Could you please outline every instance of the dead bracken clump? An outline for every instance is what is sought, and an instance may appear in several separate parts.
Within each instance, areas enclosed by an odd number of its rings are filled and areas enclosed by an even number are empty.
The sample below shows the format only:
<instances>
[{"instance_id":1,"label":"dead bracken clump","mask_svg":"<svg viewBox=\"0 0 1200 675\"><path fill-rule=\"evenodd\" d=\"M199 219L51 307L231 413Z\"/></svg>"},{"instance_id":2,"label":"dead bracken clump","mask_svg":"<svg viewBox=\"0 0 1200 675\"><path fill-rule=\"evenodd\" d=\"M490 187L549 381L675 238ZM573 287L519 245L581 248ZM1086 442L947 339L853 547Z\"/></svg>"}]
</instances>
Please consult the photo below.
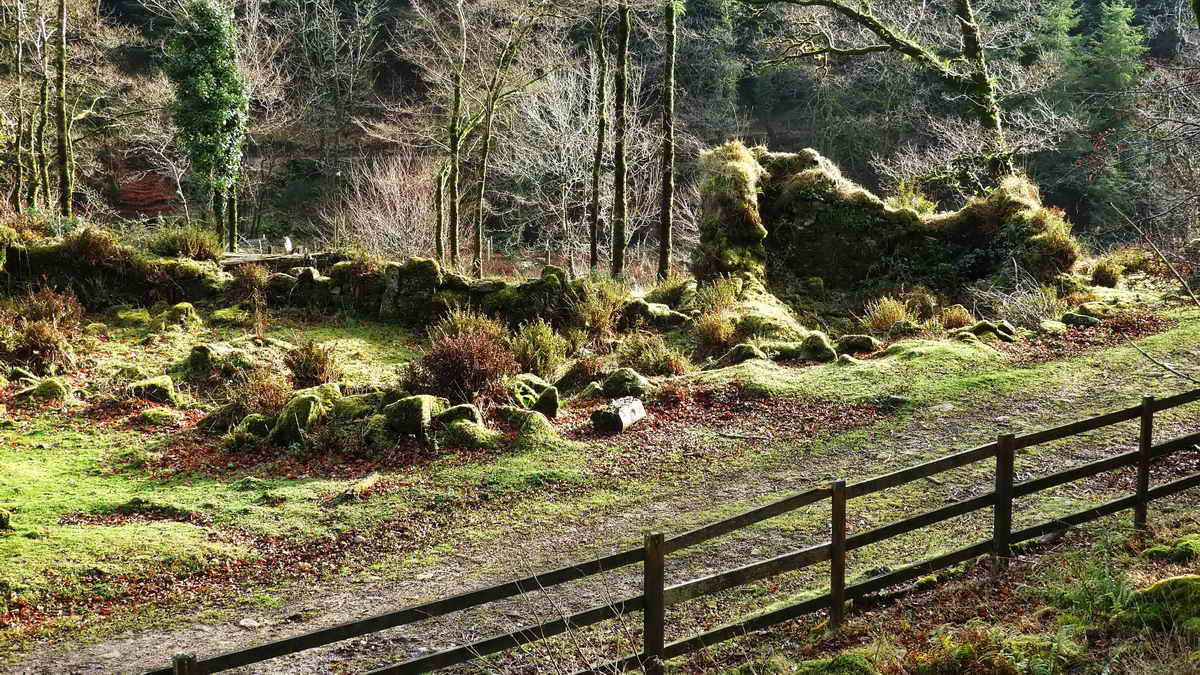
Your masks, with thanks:
<instances>
[{"instance_id":1,"label":"dead bracken clump","mask_svg":"<svg viewBox=\"0 0 1200 675\"><path fill-rule=\"evenodd\" d=\"M75 362L69 336L76 335L85 310L73 294L43 288L23 295L5 299L0 305L0 361L12 365L26 367L38 374L46 374L67 369Z\"/></svg>"},{"instance_id":2,"label":"dead bracken clump","mask_svg":"<svg viewBox=\"0 0 1200 675\"><path fill-rule=\"evenodd\" d=\"M341 375L341 369L332 346L325 346L310 340L289 351L284 357L284 363L292 374L295 386L302 389L338 381Z\"/></svg>"}]
</instances>

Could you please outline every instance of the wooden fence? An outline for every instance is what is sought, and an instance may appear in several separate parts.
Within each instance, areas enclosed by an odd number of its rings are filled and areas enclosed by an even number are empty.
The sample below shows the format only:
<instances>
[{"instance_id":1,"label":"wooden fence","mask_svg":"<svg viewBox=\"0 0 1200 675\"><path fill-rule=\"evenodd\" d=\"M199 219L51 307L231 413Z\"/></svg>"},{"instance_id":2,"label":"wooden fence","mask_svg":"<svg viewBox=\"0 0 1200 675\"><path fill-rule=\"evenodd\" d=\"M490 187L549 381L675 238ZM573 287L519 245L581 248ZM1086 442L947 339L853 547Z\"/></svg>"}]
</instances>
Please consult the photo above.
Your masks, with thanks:
<instances>
[{"instance_id":1,"label":"wooden fence","mask_svg":"<svg viewBox=\"0 0 1200 675\"><path fill-rule=\"evenodd\" d=\"M849 485L844 480L800 493L669 538L660 533L646 534L644 545L547 572L318 631L200 660L189 654L176 654L172 667L153 671L148 675L191 675L214 673L530 593L637 563L643 563L643 593L553 620L369 671L371 675L423 673L473 660L641 610L643 617L643 651L581 673L610 673L638 669L661 674L663 662L778 623L827 609L831 629L842 625L846 602L988 553L992 556L994 573L998 573L1015 544L1132 508L1135 527L1146 528L1149 502L1200 485L1200 472L1159 486L1150 486L1151 462L1200 444L1200 432L1154 444L1153 431L1154 413L1200 400L1200 389L1163 399L1145 398L1140 405L1050 429L1019 435L1003 434L994 442ZM664 580L665 557L761 521L830 499L831 541L716 574L666 587ZM830 592L668 644L665 639L665 611L668 606L824 562L830 562ZM847 534L846 514L848 501L984 460L995 460L995 490L852 535ZM985 508L993 509L992 538L847 586L846 553L851 551ZM1138 449L1026 481L1015 482L1014 459L1018 450L1136 419L1141 421ZM1137 466L1135 493L1085 510L1012 531L1013 499L1126 466Z\"/></svg>"}]
</instances>

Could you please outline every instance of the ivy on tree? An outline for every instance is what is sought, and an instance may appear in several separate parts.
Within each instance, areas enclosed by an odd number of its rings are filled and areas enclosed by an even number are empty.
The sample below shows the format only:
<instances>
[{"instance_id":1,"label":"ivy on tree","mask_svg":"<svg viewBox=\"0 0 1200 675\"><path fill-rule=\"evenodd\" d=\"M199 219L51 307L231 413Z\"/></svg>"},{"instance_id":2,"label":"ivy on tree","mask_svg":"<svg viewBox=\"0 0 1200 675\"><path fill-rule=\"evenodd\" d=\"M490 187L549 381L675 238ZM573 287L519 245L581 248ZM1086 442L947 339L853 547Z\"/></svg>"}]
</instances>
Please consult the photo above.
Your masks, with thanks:
<instances>
[{"instance_id":1,"label":"ivy on tree","mask_svg":"<svg viewBox=\"0 0 1200 675\"><path fill-rule=\"evenodd\" d=\"M237 67L236 35L230 15L211 0L191 0L178 28L168 43L165 70L173 85L176 93L172 114L178 137L190 159L195 171L211 192L214 223L220 232L224 219L225 203L236 198L234 192L241 166L242 144L247 124L248 97L245 83ZM236 250L237 220L230 219L225 237L228 250Z\"/></svg>"}]
</instances>

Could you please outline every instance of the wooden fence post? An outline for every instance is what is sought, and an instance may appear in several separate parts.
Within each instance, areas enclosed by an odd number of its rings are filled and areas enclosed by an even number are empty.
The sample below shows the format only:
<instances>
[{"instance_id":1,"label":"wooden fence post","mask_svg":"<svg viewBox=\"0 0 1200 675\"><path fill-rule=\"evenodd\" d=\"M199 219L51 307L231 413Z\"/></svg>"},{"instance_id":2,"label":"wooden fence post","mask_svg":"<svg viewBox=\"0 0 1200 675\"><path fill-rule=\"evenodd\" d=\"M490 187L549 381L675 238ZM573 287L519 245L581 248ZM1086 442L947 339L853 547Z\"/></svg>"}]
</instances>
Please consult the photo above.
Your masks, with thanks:
<instances>
[{"instance_id":1,"label":"wooden fence post","mask_svg":"<svg viewBox=\"0 0 1200 675\"><path fill-rule=\"evenodd\" d=\"M845 479L831 483L831 537L830 560L830 602L829 629L834 632L841 627L844 621L845 607L846 535L847 535L846 508L847 497Z\"/></svg>"},{"instance_id":2,"label":"wooden fence post","mask_svg":"<svg viewBox=\"0 0 1200 675\"><path fill-rule=\"evenodd\" d=\"M1153 445L1153 419L1155 398L1151 395L1142 398L1142 408L1140 420L1139 453L1137 469L1136 494L1137 499L1134 510L1134 524L1136 529L1144 531L1148 529L1148 514L1151 452Z\"/></svg>"},{"instance_id":3,"label":"wooden fence post","mask_svg":"<svg viewBox=\"0 0 1200 675\"><path fill-rule=\"evenodd\" d=\"M200 675L200 672L195 655L188 653L178 653L173 658L173 675Z\"/></svg>"},{"instance_id":4,"label":"wooden fence post","mask_svg":"<svg viewBox=\"0 0 1200 675\"><path fill-rule=\"evenodd\" d=\"M995 484L995 503L993 509L993 565L992 574L993 582L998 582L1000 573L1006 561L1011 555L1012 506L1014 477L1015 439L1013 434L1003 434L998 437L997 446Z\"/></svg>"},{"instance_id":5,"label":"wooden fence post","mask_svg":"<svg viewBox=\"0 0 1200 675\"><path fill-rule=\"evenodd\" d=\"M661 675L663 671L663 657L665 642L665 603L664 598L665 576L665 556L664 535L659 533L645 535L645 555L643 585L644 601L643 664L645 672L649 675Z\"/></svg>"}]
</instances>

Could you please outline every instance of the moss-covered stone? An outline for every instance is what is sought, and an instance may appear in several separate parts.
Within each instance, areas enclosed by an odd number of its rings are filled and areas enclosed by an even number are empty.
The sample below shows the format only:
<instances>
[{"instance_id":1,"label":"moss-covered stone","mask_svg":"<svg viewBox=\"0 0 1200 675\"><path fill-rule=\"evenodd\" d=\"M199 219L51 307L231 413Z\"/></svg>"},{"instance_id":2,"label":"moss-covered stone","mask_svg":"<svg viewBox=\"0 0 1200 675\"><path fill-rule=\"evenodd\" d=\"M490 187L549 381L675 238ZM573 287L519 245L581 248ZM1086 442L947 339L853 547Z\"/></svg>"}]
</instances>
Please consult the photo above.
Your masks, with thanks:
<instances>
[{"instance_id":1,"label":"moss-covered stone","mask_svg":"<svg viewBox=\"0 0 1200 675\"><path fill-rule=\"evenodd\" d=\"M746 343L740 343L729 349L715 364L715 368L723 368L739 364L752 359L766 359L770 358L767 352L752 344ZM789 358L778 351L780 347L786 350L788 345L794 345L798 347L799 343L774 342L767 343L777 347L776 354L781 358Z\"/></svg>"},{"instance_id":2,"label":"moss-covered stone","mask_svg":"<svg viewBox=\"0 0 1200 675\"><path fill-rule=\"evenodd\" d=\"M1136 627L1147 627L1158 630L1178 630L1193 635L1200 635L1200 575L1189 574L1164 579L1133 593L1130 597L1125 610L1118 615L1118 621Z\"/></svg>"},{"instance_id":3,"label":"moss-covered stone","mask_svg":"<svg viewBox=\"0 0 1200 675\"><path fill-rule=\"evenodd\" d=\"M185 366L191 375L198 377L209 377L215 375L229 376L254 367L256 361L249 351L232 345L228 343L219 342L196 345L192 348L185 362Z\"/></svg>"},{"instance_id":4,"label":"moss-covered stone","mask_svg":"<svg viewBox=\"0 0 1200 675\"><path fill-rule=\"evenodd\" d=\"M13 396L14 400L29 400L41 402L48 402L53 401L64 402L72 399L72 392L69 386L59 378L46 376L33 385L17 392Z\"/></svg>"},{"instance_id":5,"label":"moss-covered stone","mask_svg":"<svg viewBox=\"0 0 1200 675\"><path fill-rule=\"evenodd\" d=\"M318 395L310 393L293 397L280 412L268 436L268 441L274 445L284 447L303 442L307 430L326 417L330 408Z\"/></svg>"},{"instance_id":6,"label":"moss-covered stone","mask_svg":"<svg viewBox=\"0 0 1200 675\"><path fill-rule=\"evenodd\" d=\"M842 335L837 341L836 346L836 352L843 354L855 354L870 353L876 351L881 348L882 344L879 340L869 335L856 334Z\"/></svg>"},{"instance_id":7,"label":"moss-covered stone","mask_svg":"<svg viewBox=\"0 0 1200 675\"><path fill-rule=\"evenodd\" d=\"M447 409L443 412L435 416L435 421L446 425L459 420L464 420L479 424L483 422L481 411L475 406L471 404L458 404Z\"/></svg>"},{"instance_id":8,"label":"moss-covered stone","mask_svg":"<svg viewBox=\"0 0 1200 675\"><path fill-rule=\"evenodd\" d=\"M837 354L827 335L820 331L816 331L809 334L801 343L806 360L825 362L832 361L837 358Z\"/></svg>"},{"instance_id":9,"label":"moss-covered stone","mask_svg":"<svg viewBox=\"0 0 1200 675\"><path fill-rule=\"evenodd\" d=\"M472 280L465 276L457 273L446 271L443 275L443 279L441 287L442 291L453 291L465 293L470 292Z\"/></svg>"},{"instance_id":10,"label":"moss-covered stone","mask_svg":"<svg viewBox=\"0 0 1200 675\"><path fill-rule=\"evenodd\" d=\"M264 293L268 302L274 304L288 304L291 299L292 291L296 284L297 280L295 276L284 273L275 273L268 276Z\"/></svg>"},{"instance_id":11,"label":"moss-covered stone","mask_svg":"<svg viewBox=\"0 0 1200 675\"><path fill-rule=\"evenodd\" d=\"M739 317L736 326L738 333L744 341L761 340L792 341L802 341L811 333L799 321L792 310L776 296L768 291L759 279L745 276L741 280L741 289L732 312Z\"/></svg>"},{"instance_id":12,"label":"moss-covered stone","mask_svg":"<svg viewBox=\"0 0 1200 675\"><path fill-rule=\"evenodd\" d=\"M0 531L8 531L13 529L11 512L0 508Z\"/></svg>"},{"instance_id":13,"label":"moss-covered stone","mask_svg":"<svg viewBox=\"0 0 1200 675\"><path fill-rule=\"evenodd\" d=\"M759 210L760 183L768 173L742 143L733 141L701 153L700 159L702 210L699 243L693 251L691 268L696 278L702 282L729 275L749 274L761 278L765 273L766 252L763 243L767 236Z\"/></svg>"},{"instance_id":14,"label":"moss-covered stone","mask_svg":"<svg viewBox=\"0 0 1200 675\"><path fill-rule=\"evenodd\" d=\"M341 421L357 420L369 417L377 412L382 401L382 392L376 392L337 398L332 405L332 415L334 419Z\"/></svg>"},{"instance_id":15,"label":"moss-covered stone","mask_svg":"<svg viewBox=\"0 0 1200 675\"><path fill-rule=\"evenodd\" d=\"M522 373L513 377L513 382L527 387L535 394L540 394L552 386L551 384L537 375L532 373Z\"/></svg>"},{"instance_id":16,"label":"moss-covered stone","mask_svg":"<svg viewBox=\"0 0 1200 675\"><path fill-rule=\"evenodd\" d=\"M128 309L118 310L116 314L116 322L118 326L129 328L143 328L150 327L154 322L154 318L146 308L137 308L135 309Z\"/></svg>"},{"instance_id":17,"label":"moss-covered stone","mask_svg":"<svg viewBox=\"0 0 1200 675\"><path fill-rule=\"evenodd\" d=\"M1044 320L1039 323L1039 332L1050 335L1064 335L1067 331L1067 326L1064 322L1052 320Z\"/></svg>"},{"instance_id":18,"label":"moss-covered stone","mask_svg":"<svg viewBox=\"0 0 1200 675\"><path fill-rule=\"evenodd\" d=\"M627 396L642 397L651 391L651 384L647 379L631 368L620 368L608 376L603 383L603 393L610 398L618 398Z\"/></svg>"},{"instance_id":19,"label":"moss-covered stone","mask_svg":"<svg viewBox=\"0 0 1200 675\"><path fill-rule=\"evenodd\" d=\"M555 419L558 415L560 407L560 399L558 389L552 386L544 390L538 396L534 403L530 408L535 411L544 415L550 419Z\"/></svg>"},{"instance_id":20,"label":"moss-covered stone","mask_svg":"<svg viewBox=\"0 0 1200 675\"><path fill-rule=\"evenodd\" d=\"M182 418L182 414L176 411L166 408L156 407L143 410L137 417L138 422L146 425L155 426L171 426L177 424Z\"/></svg>"},{"instance_id":21,"label":"moss-covered stone","mask_svg":"<svg viewBox=\"0 0 1200 675\"><path fill-rule=\"evenodd\" d=\"M510 406L498 408L497 414L516 429L522 436L532 436L554 434L554 428L551 422L540 412L522 409Z\"/></svg>"},{"instance_id":22,"label":"moss-covered stone","mask_svg":"<svg viewBox=\"0 0 1200 675\"><path fill-rule=\"evenodd\" d=\"M1180 563L1195 560L1200 557L1200 535L1186 535L1170 544L1163 544L1154 546L1143 551L1142 557L1152 560L1162 560Z\"/></svg>"},{"instance_id":23,"label":"moss-covered stone","mask_svg":"<svg viewBox=\"0 0 1200 675\"><path fill-rule=\"evenodd\" d=\"M1074 312L1067 312L1061 318L1061 322L1067 326L1088 327L1094 327L1101 325L1101 320L1097 318Z\"/></svg>"},{"instance_id":24,"label":"moss-covered stone","mask_svg":"<svg viewBox=\"0 0 1200 675\"><path fill-rule=\"evenodd\" d=\"M178 395L172 379L167 374L145 379L133 383L128 386L128 392L133 397L149 401L174 405L178 405Z\"/></svg>"},{"instance_id":25,"label":"moss-covered stone","mask_svg":"<svg viewBox=\"0 0 1200 675\"><path fill-rule=\"evenodd\" d=\"M85 336L98 337L103 337L108 335L108 327L106 324L99 322L93 322L84 326L82 331Z\"/></svg>"},{"instance_id":26,"label":"moss-covered stone","mask_svg":"<svg viewBox=\"0 0 1200 675\"><path fill-rule=\"evenodd\" d=\"M663 330L671 330L685 324L689 319L688 315L672 310L667 304L653 303L639 298L633 300L626 304L622 311L622 325L627 328L632 328L643 326Z\"/></svg>"},{"instance_id":27,"label":"moss-covered stone","mask_svg":"<svg viewBox=\"0 0 1200 675\"><path fill-rule=\"evenodd\" d=\"M391 429L388 417L382 413L368 417L364 426L363 439L365 444L374 450L381 451L394 447L396 442L396 435Z\"/></svg>"},{"instance_id":28,"label":"moss-covered stone","mask_svg":"<svg viewBox=\"0 0 1200 675\"><path fill-rule=\"evenodd\" d=\"M240 307L235 306L216 310L210 315L210 320L213 325L222 326L244 326L249 324L251 320L250 312Z\"/></svg>"},{"instance_id":29,"label":"moss-covered stone","mask_svg":"<svg viewBox=\"0 0 1200 675\"><path fill-rule=\"evenodd\" d=\"M397 433L414 436L421 440L427 440L429 428L434 416L443 412L449 408L449 403L446 399L429 395L417 395L402 399L385 407L382 413L387 417L391 430Z\"/></svg>"},{"instance_id":30,"label":"moss-covered stone","mask_svg":"<svg viewBox=\"0 0 1200 675\"><path fill-rule=\"evenodd\" d=\"M160 259L152 262L169 281L169 285L176 289L178 296L188 300L204 300L218 296L225 290L232 277L221 269L220 265L213 261L200 261L184 258L177 259Z\"/></svg>"},{"instance_id":31,"label":"moss-covered stone","mask_svg":"<svg viewBox=\"0 0 1200 675\"><path fill-rule=\"evenodd\" d=\"M203 321L196 309L190 302L181 302L172 306L165 311L162 316L162 323L166 326L176 326L189 329L203 325Z\"/></svg>"},{"instance_id":32,"label":"moss-covered stone","mask_svg":"<svg viewBox=\"0 0 1200 675\"><path fill-rule=\"evenodd\" d=\"M440 447L458 447L472 449L494 449L498 448L502 439L502 433L487 428L481 424L467 419L456 419L447 424L436 436Z\"/></svg>"},{"instance_id":33,"label":"moss-covered stone","mask_svg":"<svg viewBox=\"0 0 1200 675\"><path fill-rule=\"evenodd\" d=\"M234 435L249 436L260 439L267 438L276 424L277 420L275 417L259 413L252 413L247 415L238 423L234 429Z\"/></svg>"},{"instance_id":34,"label":"moss-covered stone","mask_svg":"<svg viewBox=\"0 0 1200 675\"><path fill-rule=\"evenodd\" d=\"M1111 317L1116 313L1115 309L1105 303L1097 301L1081 303L1075 311L1078 314L1098 319L1102 319Z\"/></svg>"},{"instance_id":35,"label":"moss-covered stone","mask_svg":"<svg viewBox=\"0 0 1200 675\"><path fill-rule=\"evenodd\" d=\"M384 318L394 318L410 323L427 323L432 317L433 310L432 299L443 283L443 273L436 260L425 258L412 258L404 263L388 263L384 268L385 289L382 295L380 313Z\"/></svg>"},{"instance_id":36,"label":"moss-covered stone","mask_svg":"<svg viewBox=\"0 0 1200 675\"><path fill-rule=\"evenodd\" d=\"M901 339L915 336L920 334L922 330L921 326L912 320L905 319L896 322L888 329L888 337L892 339Z\"/></svg>"}]
</instances>

